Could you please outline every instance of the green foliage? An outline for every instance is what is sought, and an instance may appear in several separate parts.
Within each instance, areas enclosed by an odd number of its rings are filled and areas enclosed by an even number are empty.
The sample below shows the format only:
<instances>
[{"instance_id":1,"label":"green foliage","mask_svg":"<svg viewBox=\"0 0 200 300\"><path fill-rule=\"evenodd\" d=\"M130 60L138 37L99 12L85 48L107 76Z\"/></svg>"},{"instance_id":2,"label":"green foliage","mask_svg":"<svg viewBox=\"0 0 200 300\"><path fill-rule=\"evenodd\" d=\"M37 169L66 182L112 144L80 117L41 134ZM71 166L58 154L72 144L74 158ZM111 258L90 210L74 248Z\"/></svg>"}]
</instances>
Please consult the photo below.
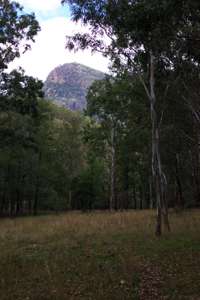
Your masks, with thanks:
<instances>
[{"instance_id":1,"label":"green foliage","mask_svg":"<svg viewBox=\"0 0 200 300\"><path fill-rule=\"evenodd\" d=\"M4 111L14 111L20 114L24 115L28 115L36 117L38 108L37 107L38 105L37 100L43 97L43 90L42 92L43 85L41 81L25 75L23 69L18 69L20 70L15 70L10 73L2 73L1 76L0 87L1 85L0 98L0 109Z\"/></svg>"},{"instance_id":2,"label":"green foliage","mask_svg":"<svg viewBox=\"0 0 200 300\"><path fill-rule=\"evenodd\" d=\"M200 205L200 174L199 141L200 134L199 77L199 4L195 1L160 1L154 0L146 1L81 1L71 0L67 1L72 9L73 19L91 25L91 34L78 34L68 39L68 48L83 49L89 47L94 51L100 51L111 58L114 76L106 76L102 73L77 64L67 64L57 68L48 76L44 89L40 81L25 75L23 70L13 71L9 74L4 72L9 62L20 55L20 42L25 41L25 50L29 49L29 43L40 28L33 15L24 14L22 8L15 2L5 0L0 3L0 142L0 214L16 215L30 213L36 214L40 211L75 209L87 210L108 208L111 197L114 209L141 208L154 207L156 196L151 171L151 144L157 140L161 149L162 167L166 175L167 195L170 206L185 207ZM151 129L152 115L149 114L149 104L146 100L151 100L154 86L156 102L153 108L156 115L157 136L153 135ZM74 110L86 107L85 99L87 91L87 105L84 114L67 110L61 104ZM43 99L43 89L49 98L55 99L60 107ZM112 38L109 46L105 42L104 33ZM153 55L154 61L153 69L149 62ZM152 83L152 70L155 76Z\"/></svg>"},{"instance_id":3,"label":"green foliage","mask_svg":"<svg viewBox=\"0 0 200 300\"><path fill-rule=\"evenodd\" d=\"M101 81L95 82L88 91L88 101L86 113L96 120L96 126L90 127L90 131L86 130L88 139L86 140L90 147L94 152L96 157L102 157L107 171L107 195L110 184L109 174L111 173L111 161L112 149L115 148L115 156L114 160L115 168L115 176L114 180L115 184L114 190L116 195L115 208L138 207L140 201L145 202L141 205L149 205L148 179L145 185L146 178L148 178L149 168L150 123L147 104L144 100L144 95L143 90L136 79L126 73L117 78L109 77ZM114 144L111 135L113 128L115 133L114 140ZM145 192L141 196L141 186ZM101 143L101 147L97 146Z\"/></svg>"},{"instance_id":4,"label":"green foliage","mask_svg":"<svg viewBox=\"0 0 200 300\"><path fill-rule=\"evenodd\" d=\"M175 202L178 206L186 205L192 202L199 206L200 192L198 187L200 175L199 148L199 126L200 122L199 111L199 93L198 89L199 83L199 38L200 26L199 22L200 8L199 2L195 0L181 1L150 0L146 1L86 1L66 0L62 3L69 3L74 21L81 21L92 29L90 33L84 34L79 33L68 38L67 47L72 50L89 48L93 51L99 51L110 57L113 64L113 69L117 74L125 70L137 77L148 98L152 105L150 110L155 113L151 115L153 128L157 127L157 137L152 134L152 145L157 143L159 155L160 165L166 174L165 186L168 182L168 198L172 206ZM124 110L121 105L121 100L115 107L123 114ZM105 35L110 37L110 44L105 41ZM95 106L100 116L104 113ZM109 94L104 93L102 99L105 95L110 99ZM157 160L154 159L154 171ZM99 90L102 96L102 90L99 86ZM106 91L110 90L107 85ZM101 100L103 107L105 103ZM135 136L133 131L133 141Z\"/></svg>"},{"instance_id":5,"label":"green foliage","mask_svg":"<svg viewBox=\"0 0 200 300\"><path fill-rule=\"evenodd\" d=\"M24 45L21 51L25 51L30 48L30 42L34 41L34 37L40 28L38 23L35 18L35 14L24 14L23 9L17 2L8 0L1 0L0 5L0 73L7 68L7 64L12 61L13 61L15 57L19 57L21 52L20 48L22 40Z\"/></svg>"},{"instance_id":6,"label":"green foliage","mask_svg":"<svg viewBox=\"0 0 200 300\"><path fill-rule=\"evenodd\" d=\"M72 186L72 209L82 209L83 211L87 210L98 209L105 209L108 205L108 200L105 193L106 186L105 175L105 165L103 159L99 160L99 158L92 157L87 161L87 165L79 175L79 176L73 179Z\"/></svg>"},{"instance_id":7,"label":"green foliage","mask_svg":"<svg viewBox=\"0 0 200 300\"><path fill-rule=\"evenodd\" d=\"M0 127L1 139L2 144L0 157L1 173L1 213L19 214L24 213L37 213L38 210L60 210L68 208L68 195L72 179L78 174L82 164L81 153L82 142L78 137L80 129L81 119L78 114L73 113L64 109L58 108L44 100L39 100L37 117L31 117L31 115L24 115L17 112L10 111L1 113L2 122ZM18 194L19 199L16 199L16 190L18 190ZM19 208L16 212L16 202ZM11 203L13 207L9 209Z\"/></svg>"}]
</instances>

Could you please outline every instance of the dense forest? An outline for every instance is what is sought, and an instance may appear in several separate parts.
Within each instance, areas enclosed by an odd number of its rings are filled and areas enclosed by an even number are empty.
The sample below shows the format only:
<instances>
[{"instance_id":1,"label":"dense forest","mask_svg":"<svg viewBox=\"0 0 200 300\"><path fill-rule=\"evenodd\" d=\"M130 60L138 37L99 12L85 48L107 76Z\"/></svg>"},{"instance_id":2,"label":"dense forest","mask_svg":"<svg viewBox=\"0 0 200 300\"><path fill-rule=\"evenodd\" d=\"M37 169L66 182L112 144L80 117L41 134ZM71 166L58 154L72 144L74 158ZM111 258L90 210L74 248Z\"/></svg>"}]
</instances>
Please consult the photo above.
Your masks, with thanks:
<instances>
[{"instance_id":1,"label":"dense forest","mask_svg":"<svg viewBox=\"0 0 200 300\"><path fill-rule=\"evenodd\" d=\"M168 215L168 206L177 209L200 207L200 92L199 88L200 78L200 3L195 0L179 1L175 0L115 1L81 1L75 0L63 1L70 5L73 19L91 26L91 34L78 34L67 39L67 47L72 50L90 48L94 51L100 51L111 60L110 74L103 79L94 82L87 92L87 108L82 112L74 112L58 106L46 100L43 93L43 85L41 81L25 75L23 70L6 71L9 63L21 55L21 42L25 43L24 51L29 50L30 44L39 30L39 25L33 14L26 14L20 5L10 0L0 0L0 212L1 216L13 216L53 211L105 209L116 210L158 208L156 234L161 234L162 217L169 230ZM109 46L105 42L105 34L110 40Z\"/></svg>"}]
</instances>

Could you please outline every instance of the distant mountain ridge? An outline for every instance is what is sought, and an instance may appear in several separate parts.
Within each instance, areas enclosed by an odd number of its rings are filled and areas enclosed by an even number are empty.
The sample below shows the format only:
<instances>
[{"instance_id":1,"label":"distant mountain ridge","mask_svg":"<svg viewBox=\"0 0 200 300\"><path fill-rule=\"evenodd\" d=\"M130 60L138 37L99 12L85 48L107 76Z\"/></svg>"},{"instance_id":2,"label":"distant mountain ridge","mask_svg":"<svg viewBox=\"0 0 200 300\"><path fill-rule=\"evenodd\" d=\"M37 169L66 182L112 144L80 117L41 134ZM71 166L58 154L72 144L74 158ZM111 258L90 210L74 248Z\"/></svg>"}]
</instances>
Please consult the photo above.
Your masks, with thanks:
<instances>
[{"instance_id":1,"label":"distant mountain ridge","mask_svg":"<svg viewBox=\"0 0 200 300\"><path fill-rule=\"evenodd\" d=\"M95 80L100 80L104 78L105 74L99 71L93 69L89 67L76 63L68 63L57 67L49 73L48 77L44 84L44 90L46 98L54 101L59 105L64 106L72 110L83 110L86 106L86 97L88 89Z\"/></svg>"}]
</instances>

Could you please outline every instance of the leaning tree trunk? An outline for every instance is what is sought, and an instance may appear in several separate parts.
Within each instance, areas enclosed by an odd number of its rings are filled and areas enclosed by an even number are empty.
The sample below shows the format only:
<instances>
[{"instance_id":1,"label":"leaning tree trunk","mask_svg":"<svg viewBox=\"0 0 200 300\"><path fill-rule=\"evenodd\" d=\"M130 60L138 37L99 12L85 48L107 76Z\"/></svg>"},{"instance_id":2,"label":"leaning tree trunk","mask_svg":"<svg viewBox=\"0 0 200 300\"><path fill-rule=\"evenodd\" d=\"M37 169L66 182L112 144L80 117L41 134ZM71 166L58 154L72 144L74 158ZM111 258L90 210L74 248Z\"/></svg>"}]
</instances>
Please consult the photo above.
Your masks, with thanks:
<instances>
[{"instance_id":1,"label":"leaning tree trunk","mask_svg":"<svg viewBox=\"0 0 200 300\"><path fill-rule=\"evenodd\" d=\"M154 56L151 52L150 55L150 91L149 95L151 110L152 132L152 171L155 190L156 198L157 215L156 230L156 235L159 236L162 234L162 217L164 222L164 223L168 230L170 230L169 222L168 217L168 212L166 196L165 197L166 191L166 181L164 173L162 169L160 154L160 140L159 125L157 113L156 108L155 82Z\"/></svg>"}]
</instances>

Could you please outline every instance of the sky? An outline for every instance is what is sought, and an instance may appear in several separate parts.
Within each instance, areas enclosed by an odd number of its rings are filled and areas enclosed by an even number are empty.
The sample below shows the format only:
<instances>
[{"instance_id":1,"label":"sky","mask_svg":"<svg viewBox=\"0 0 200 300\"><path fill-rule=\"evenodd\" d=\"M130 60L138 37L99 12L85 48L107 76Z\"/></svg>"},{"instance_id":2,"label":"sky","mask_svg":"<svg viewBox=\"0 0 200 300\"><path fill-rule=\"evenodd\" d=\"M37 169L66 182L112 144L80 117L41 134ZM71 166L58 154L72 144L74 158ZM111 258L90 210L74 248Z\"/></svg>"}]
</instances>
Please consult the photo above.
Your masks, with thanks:
<instances>
[{"instance_id":1,"label":"sky","mask_svg":"<svg viewBox=\"0 0 200 300\"><path fill-rule=\"evenodd\" d=\"M71 21L69 7L61 5L61 0L17 0L24 7L24 11L28 13L33 12L35 13L36 17L40 24L41 30L35 38L35 42L32 46L32 49L24 54L9 65L9 71L20 66L25 70L26 74L40 79L44 81L48 75L50 71L56 67L65 63L77 62L101 71L106 72L108 71L108 60L100 54L93 54L88 50L75 52L70 52L65 48L66 40L66 36L70 36L77 32L83 32L87 30L80 25Z\"/></svg>"}]
</instances>

